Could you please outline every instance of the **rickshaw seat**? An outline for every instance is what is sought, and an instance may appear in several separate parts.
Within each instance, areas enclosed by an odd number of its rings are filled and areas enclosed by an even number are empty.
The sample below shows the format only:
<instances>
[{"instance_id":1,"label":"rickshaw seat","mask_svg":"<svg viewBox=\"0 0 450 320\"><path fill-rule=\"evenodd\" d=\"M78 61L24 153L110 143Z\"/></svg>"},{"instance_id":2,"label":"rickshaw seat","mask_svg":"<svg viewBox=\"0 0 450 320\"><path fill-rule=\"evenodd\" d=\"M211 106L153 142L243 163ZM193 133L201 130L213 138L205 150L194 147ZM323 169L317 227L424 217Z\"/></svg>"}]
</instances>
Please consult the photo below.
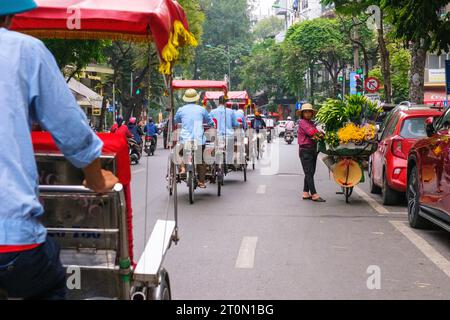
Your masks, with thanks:
<instances>
[{"instance_id":1,"label":"rickshaw seat","mask_svg":"<svg viewBox=\"0 0 450 320\"><path fill-rule=\"evenodd\" d=\"M170 246L172 237L174 233L176 224L175 221L157 220L150 238L133 274L133 279L137 281L145 282L158 285L159 277L160 272L165 255Z\"/></svg>"}]
</instances>

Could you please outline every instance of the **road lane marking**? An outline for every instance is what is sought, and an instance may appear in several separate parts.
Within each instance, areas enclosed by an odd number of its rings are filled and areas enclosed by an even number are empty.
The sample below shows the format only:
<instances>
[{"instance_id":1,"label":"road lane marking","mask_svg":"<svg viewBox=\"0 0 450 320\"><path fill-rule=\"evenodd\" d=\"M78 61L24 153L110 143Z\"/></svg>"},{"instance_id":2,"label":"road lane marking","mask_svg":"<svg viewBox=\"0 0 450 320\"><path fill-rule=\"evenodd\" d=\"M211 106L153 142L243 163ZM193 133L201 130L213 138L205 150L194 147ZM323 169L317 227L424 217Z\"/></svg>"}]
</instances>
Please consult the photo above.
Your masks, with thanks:
<instances>
[{"instance_id":1,"label":"road lane marking","mask_svg":"<svg viewBox=\"0 0 450 320\"><path fill-rule=\"evenodd\" d=\"M258 194L266 194L266 185L259 185L256 192Z\"/></svg>"},{"instance_id":2,"label":"road lane marking","mask_svg":"<svg viewBox=\"0 0 450 320\"><path fill-rule=\"evenodd\" d=\"M374 199L361 189L360 187L356 186L355 185L354 190L361 198L362 198L379 214L390 214L390 213L386 208L381 205Z\"/></svg>"},{"instance_id":3,"label":"road lane marking","mask_svg":"<svg viewBox=\"0 0 450 320\"><path fill-rule=\"evenodd\" d=\"M244 237L242 241L235 267L237 268L244 269L251 269L254 267L254 263L257 243L258 239L257 237Z\"/></svg>"},{"instance_id":4,"label":"road lane marking","mask_svg":"<svg viewBox=\"0 0 450 320\"><path fill-rule=\"evenodd\" d=\"M390 221L391 224L409 240L431 261L442 271L450 278L450 262L426 241L421 237L402 221Z\"/></svg>"}]
</instances>

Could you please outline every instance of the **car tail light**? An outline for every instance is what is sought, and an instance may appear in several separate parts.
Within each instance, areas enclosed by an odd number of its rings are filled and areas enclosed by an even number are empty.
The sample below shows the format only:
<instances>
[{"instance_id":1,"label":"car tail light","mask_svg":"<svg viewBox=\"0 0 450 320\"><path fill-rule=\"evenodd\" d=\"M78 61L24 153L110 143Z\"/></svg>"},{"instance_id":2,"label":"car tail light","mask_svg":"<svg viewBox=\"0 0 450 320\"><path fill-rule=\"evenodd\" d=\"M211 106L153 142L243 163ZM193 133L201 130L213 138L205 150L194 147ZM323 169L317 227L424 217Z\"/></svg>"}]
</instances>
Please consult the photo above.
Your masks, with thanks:
<instances>
[{"instance_id":1,"label":"car tail light","mask_svg":"<svg viewBox=\"0 0 450 320\"><path fill-rule=\"evenodd\" d=\"M404 139L400 137L396 138L395 137L392 141L392 152L394 156L404 159L407 159L407 156L403 149L404 143Z\"/></svg>"}]
</instances>

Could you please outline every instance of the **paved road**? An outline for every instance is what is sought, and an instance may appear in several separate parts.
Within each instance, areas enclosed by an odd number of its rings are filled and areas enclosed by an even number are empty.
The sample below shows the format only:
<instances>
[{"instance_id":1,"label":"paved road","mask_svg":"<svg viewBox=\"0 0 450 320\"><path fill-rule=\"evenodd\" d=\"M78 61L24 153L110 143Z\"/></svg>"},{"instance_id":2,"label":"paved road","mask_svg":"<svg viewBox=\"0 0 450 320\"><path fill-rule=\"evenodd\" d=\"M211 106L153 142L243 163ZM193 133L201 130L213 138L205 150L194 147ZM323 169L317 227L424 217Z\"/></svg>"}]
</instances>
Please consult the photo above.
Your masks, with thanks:
<instances>
[{"instance_id":1,"label":"paved road","mask_svg":"<svg viewBox=\"0 0 450 320\"><path fill-rule=\"evenodd\" d=\"M174 299L450 299L450 235L440 229L414 231L408 226L405 206L383 207L379 196L369 196L367 183L360 186L347 205L343 196L334 194L339 189L330 178L324 163L319 162L316 182L321 195L328 200L323 204L300 199L300 186L304 176L297 155L297 146L275 140L271 154L267 153L255 171L251 171L245 184L241 172L228 175L222 197L218 198L213 185L196 193L196 203L189 206L187 187L179 184L179 221L181 240L178 245L171 248L164 264L170 274ZM144 158L141 164L133 167L134 218L136 243L135 255L140 256L144 247L144 241L150 234L156 219L172 216L165 178L168 152L159 148L155 157ZM148 191L146 194L146 176L148 176ZM145 215L145 201L149 209ZM376 282L378 271L380 282Z\"/></svg>"}]
</instances>

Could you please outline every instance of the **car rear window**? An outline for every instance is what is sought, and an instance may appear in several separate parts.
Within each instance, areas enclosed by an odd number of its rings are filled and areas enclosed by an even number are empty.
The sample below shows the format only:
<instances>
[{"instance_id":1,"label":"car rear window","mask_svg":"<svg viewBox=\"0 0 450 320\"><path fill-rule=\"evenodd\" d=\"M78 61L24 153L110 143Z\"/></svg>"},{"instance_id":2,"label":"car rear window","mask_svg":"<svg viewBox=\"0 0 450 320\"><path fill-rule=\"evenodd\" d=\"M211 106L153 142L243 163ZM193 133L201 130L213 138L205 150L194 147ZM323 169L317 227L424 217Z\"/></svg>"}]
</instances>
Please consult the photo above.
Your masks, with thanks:
<instances>
[{"instance_id":1,"label":"car rear window","mask_svg":"<svg viewBox=\"0 0 450 320\"><path fill-rule=\"evenodd\" d=\"M413 118L408 118L404 120L402 126L400 134L401 137L408 139L418 139L426 137L425 122L425 121L427 117L417 117Z\"/></svg>"}]
</instances>

